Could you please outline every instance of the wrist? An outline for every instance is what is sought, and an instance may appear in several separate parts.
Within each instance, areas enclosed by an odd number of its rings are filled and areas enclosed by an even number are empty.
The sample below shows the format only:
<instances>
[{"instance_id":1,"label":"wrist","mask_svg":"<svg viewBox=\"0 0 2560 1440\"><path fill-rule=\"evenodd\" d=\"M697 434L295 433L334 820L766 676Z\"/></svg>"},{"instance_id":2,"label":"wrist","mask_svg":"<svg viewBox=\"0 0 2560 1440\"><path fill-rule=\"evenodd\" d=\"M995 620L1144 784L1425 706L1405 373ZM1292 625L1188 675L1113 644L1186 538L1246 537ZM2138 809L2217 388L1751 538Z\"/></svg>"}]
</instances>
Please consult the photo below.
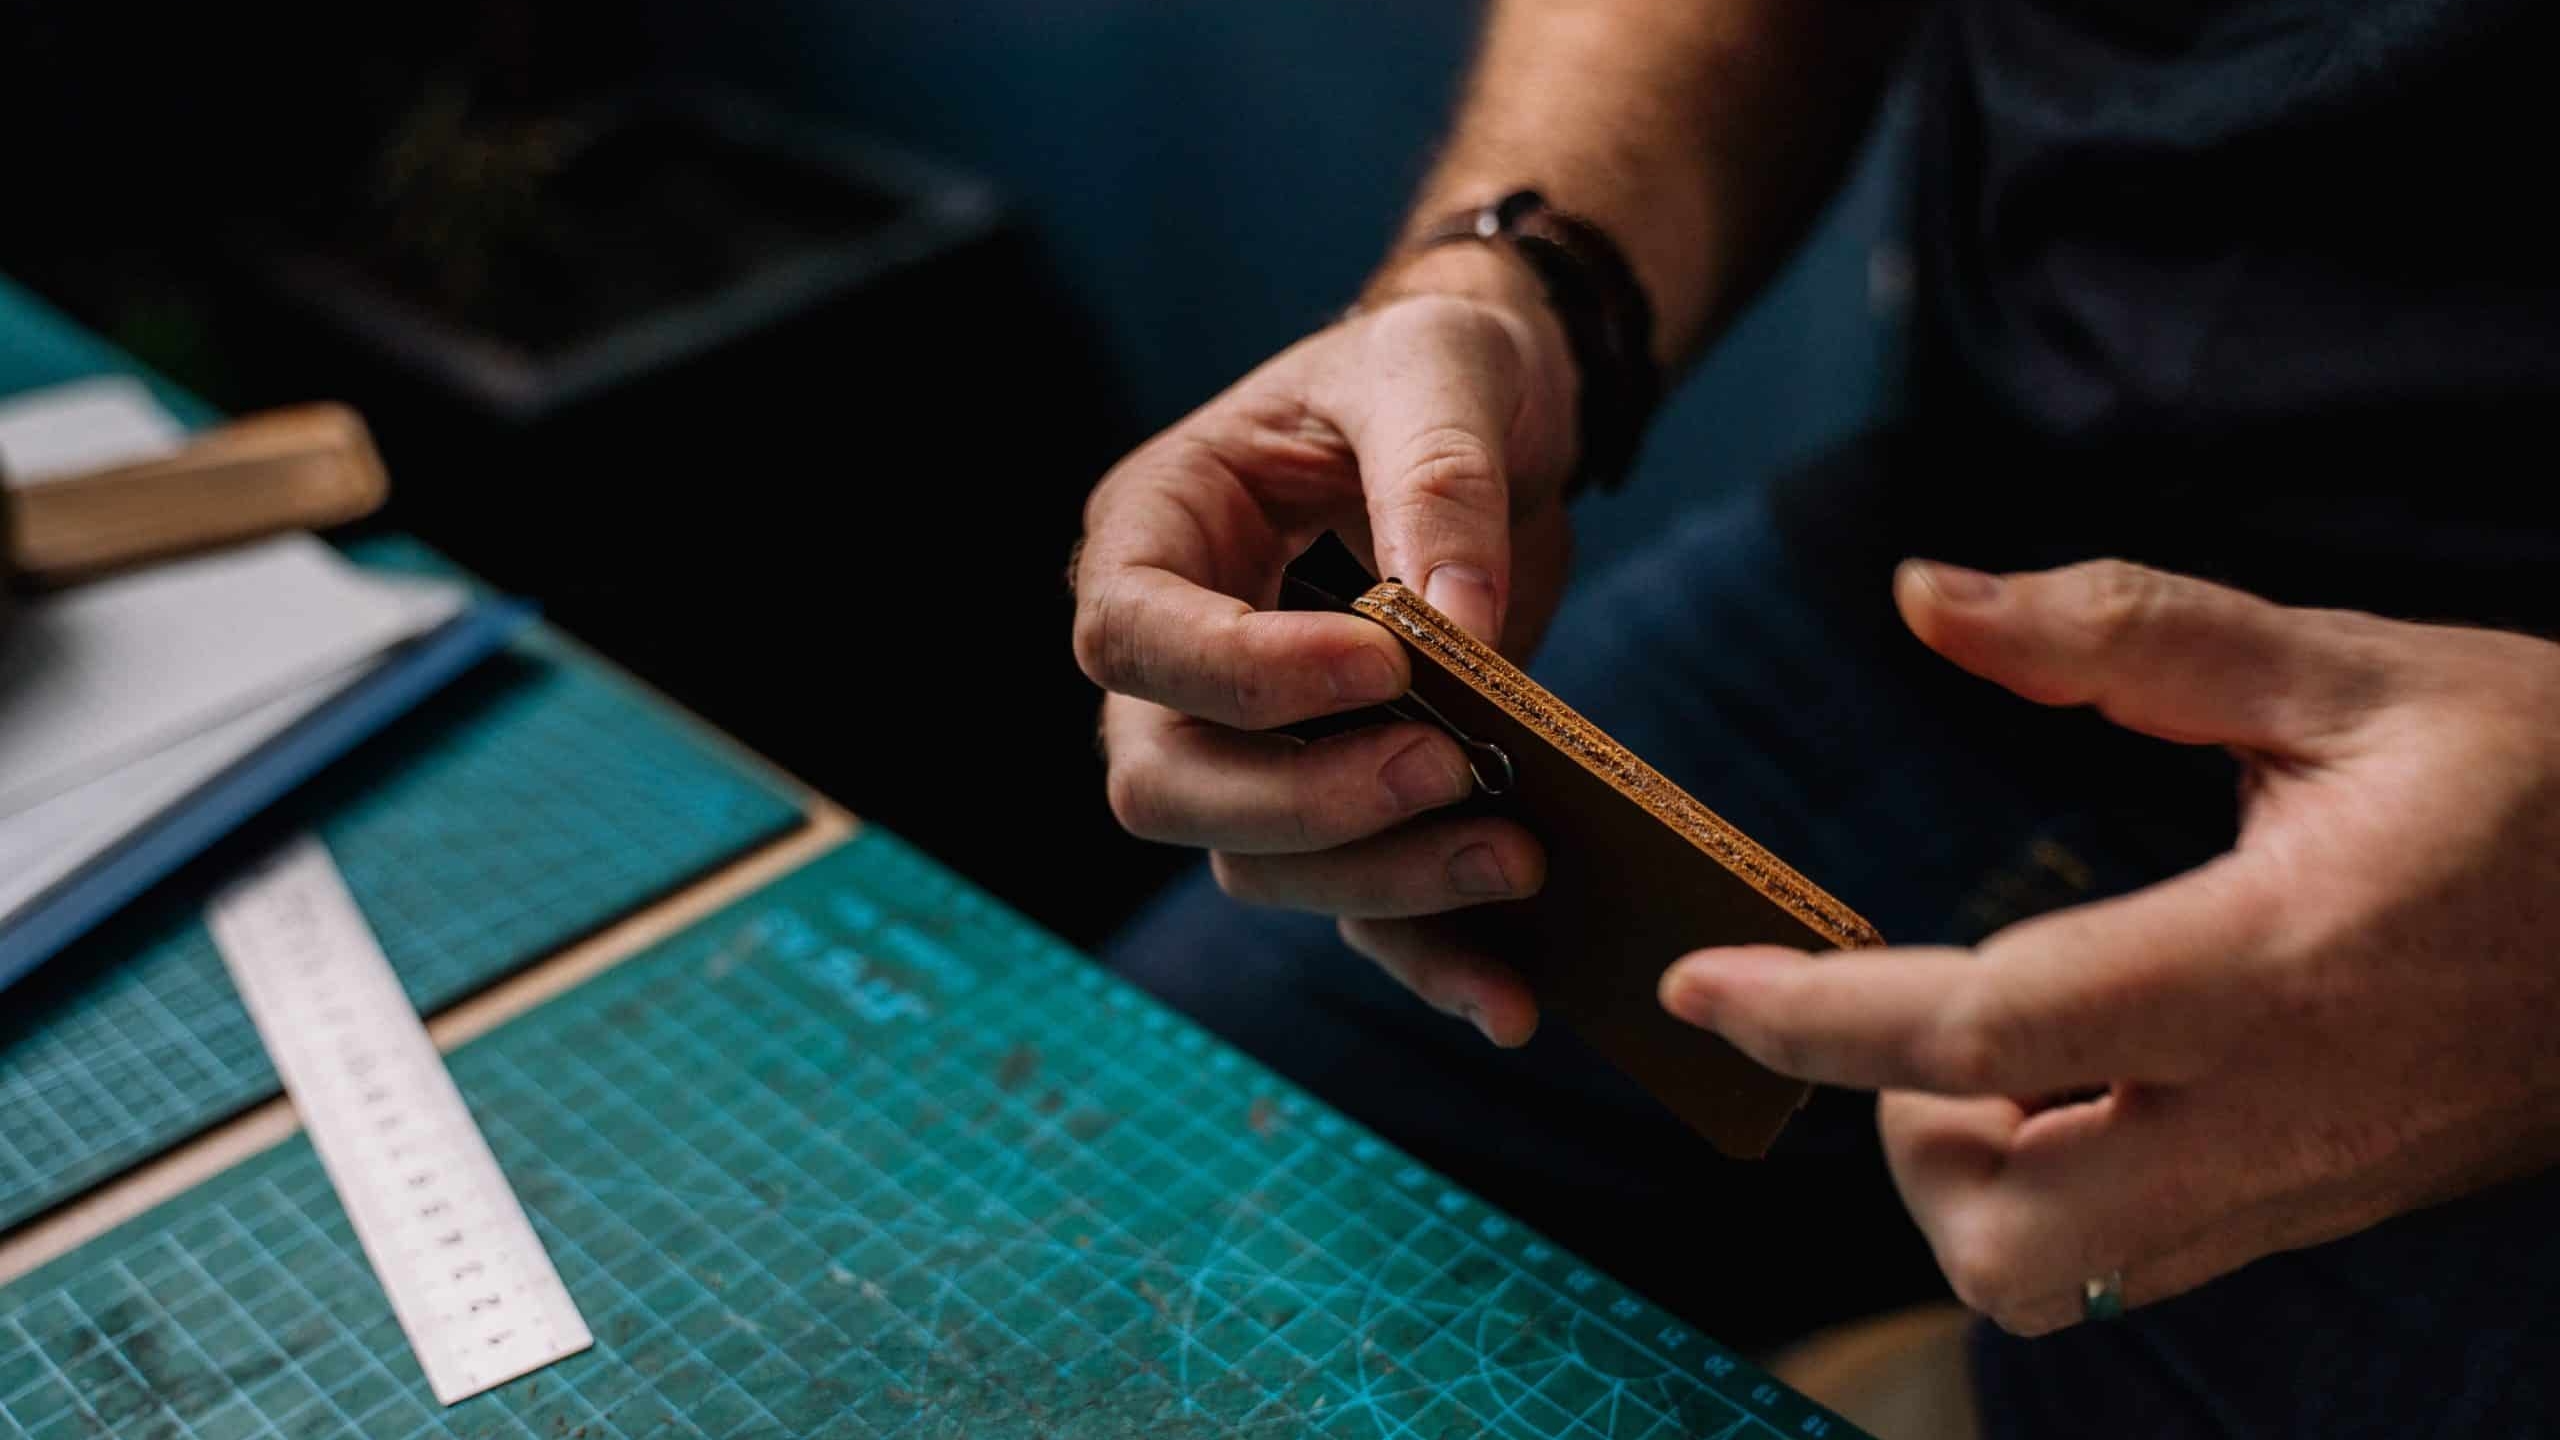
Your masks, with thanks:
<instances>
[{"instance_id":1,"label":"wrist","mask_svg":"<svg viewBox=\"0 0 2560 1440\"><path fill-rule=\"evenodd\" d=\"M1401 250L1374 274L1360 296L1360 307L1372 308L1416 294L1454 295L1500 306L1556 324L1542 281L1516 253L1496 247L1448 245Z\"/></svg>"}]
</instances>

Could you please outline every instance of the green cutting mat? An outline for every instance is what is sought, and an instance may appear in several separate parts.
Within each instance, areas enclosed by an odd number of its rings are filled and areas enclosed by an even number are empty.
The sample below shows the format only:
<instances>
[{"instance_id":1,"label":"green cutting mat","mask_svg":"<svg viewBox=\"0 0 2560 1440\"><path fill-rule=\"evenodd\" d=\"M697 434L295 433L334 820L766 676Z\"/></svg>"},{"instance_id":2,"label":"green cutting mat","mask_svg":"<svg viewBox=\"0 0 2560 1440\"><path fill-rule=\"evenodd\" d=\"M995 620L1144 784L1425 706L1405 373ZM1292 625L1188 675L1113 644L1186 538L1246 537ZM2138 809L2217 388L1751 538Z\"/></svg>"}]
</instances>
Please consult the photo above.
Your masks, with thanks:
<instances>
[{"instance_id":1,"label":"green cutting mat","mask_svg":"<svg viewBox=\"0 0 2560 1440\"><path fill-rule=\"evenodd\" d=\"M1847 1437L1851 1428L1193 1028L874 830L844 848L454 1054L453 1070L593 1331L596 1349L447 1410L436 1409L308 1144L296 1138L0 1292L0 1419L32 1436L651 1436L1036 1437Z\"/></svg>"},{"instance_id":2,"label":"green cutting mat","mask_svg":"<svg viewBox=\"0 0 2560 1440\"><path fill-rule=\"evenodd\" d=\"M539 628L289 800L282 814L242 835L8 992L0 1018L0 1230L18 1222L278 1091L274 1073L199 916L205 893L248 848L310 823L326 838L414 999L429 1013L626 914L796 823L799 809L768 781L713 745L666 707ZM387 540L359 549L368 564L411 572L454 573L421 545Z\"/></svg>"}]
</instances>

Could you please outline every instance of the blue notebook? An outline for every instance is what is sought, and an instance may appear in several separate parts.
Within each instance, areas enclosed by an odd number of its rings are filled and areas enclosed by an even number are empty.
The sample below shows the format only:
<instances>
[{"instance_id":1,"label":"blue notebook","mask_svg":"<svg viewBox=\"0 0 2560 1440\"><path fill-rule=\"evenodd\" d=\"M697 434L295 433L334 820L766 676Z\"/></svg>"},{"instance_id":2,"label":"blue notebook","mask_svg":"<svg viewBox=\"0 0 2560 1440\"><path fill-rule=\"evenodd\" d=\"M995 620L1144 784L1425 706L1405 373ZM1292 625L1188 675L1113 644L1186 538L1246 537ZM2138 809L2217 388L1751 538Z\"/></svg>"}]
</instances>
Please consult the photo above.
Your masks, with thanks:
<instances>
[{"instance_id":1,"label":"blue notebook","mask_svg":"<svg viewBox=\"0 0 2560 1440\"><path fill-rule=\"evenodd\" d=\"M368 670L243 758L206 781L17 912L0 929L0 990L14 983L156 883L504 645L534 616L533 606L513 599L476 598L443 624L394 648Z\"/></svg>"}]
</instances>

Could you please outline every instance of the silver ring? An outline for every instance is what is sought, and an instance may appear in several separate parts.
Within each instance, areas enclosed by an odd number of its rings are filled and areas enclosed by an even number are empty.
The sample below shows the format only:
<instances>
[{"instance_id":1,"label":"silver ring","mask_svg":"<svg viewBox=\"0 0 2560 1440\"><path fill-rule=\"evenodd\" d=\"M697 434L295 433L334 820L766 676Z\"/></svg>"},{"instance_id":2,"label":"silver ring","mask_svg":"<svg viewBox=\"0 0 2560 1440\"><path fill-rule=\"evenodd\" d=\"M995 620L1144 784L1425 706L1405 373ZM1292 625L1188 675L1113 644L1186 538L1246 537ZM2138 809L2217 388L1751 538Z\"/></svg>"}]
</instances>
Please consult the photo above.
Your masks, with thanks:
<instances>
[{"instance_id":1,"label":"silver ring","mask_svg":"<svg viewBox=\"0 0 2560 1440\"><path fill-rule=\"evenodd\" d=\"M2123 1271L2118 1269L2084 1281L2082 1289L2082 1313L2084 1321L2105 1321L2119 1319L2125 1312Z\"/></svg>"}]
</instances>

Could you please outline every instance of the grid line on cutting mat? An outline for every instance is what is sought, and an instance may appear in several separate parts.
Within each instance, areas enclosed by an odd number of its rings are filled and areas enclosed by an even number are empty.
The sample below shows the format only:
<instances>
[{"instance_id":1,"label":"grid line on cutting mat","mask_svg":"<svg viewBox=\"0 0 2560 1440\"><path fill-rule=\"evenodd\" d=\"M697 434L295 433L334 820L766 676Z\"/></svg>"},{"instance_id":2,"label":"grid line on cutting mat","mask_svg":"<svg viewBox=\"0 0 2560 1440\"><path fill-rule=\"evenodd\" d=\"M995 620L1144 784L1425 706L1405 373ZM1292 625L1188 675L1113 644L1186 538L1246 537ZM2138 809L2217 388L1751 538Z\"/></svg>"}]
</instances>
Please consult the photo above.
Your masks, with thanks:
<instances>
[{"instance_id":1,"label":"grid line on cutting mat","mask_svg":"<svg viewBox=\"0 0 2560 1440\"><path fill-rule=\"evenodd\" d=\"M436 1409L306 1141L292 1139L0 1292L0 1426L30 1434L492 1436L810 1435L911 1440L1014 1437L1518 1437L1851 1436L1849 1427L1085 961L874 828L843 847L454 1053L453 1072L597 1340L594 1349L444 1411Z\"/></svg>"},{"instance_id":2,"label":"grid line on cutting mat","mask_svg":"<svg viewBox=\"0 0 2560 1440\"><path fill-rule=\"evenodd\" d=\"M539 628L289 800L282 810L168 883L9 992L0 1030L0 1229L5 1229L278 1092L278 1082L199 915L206 893L248 849L306 823L323 835L413 1000L428 1014L616 919L786 830L800 818L797 802L659 703ZM453 574L421 546L378 540L361 552L367 563L412 573Z\"/></svg>"}]
</instances>

